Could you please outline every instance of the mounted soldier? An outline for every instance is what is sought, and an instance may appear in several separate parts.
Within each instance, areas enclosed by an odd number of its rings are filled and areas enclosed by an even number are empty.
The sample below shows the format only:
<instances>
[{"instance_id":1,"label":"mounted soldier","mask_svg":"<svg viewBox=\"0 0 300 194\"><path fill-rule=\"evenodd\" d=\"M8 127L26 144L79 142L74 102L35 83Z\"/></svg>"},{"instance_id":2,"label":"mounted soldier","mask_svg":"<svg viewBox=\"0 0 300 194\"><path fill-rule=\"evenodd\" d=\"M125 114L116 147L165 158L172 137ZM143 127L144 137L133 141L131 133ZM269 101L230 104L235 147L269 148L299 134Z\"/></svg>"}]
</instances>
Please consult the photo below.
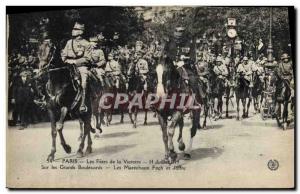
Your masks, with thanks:
<instances>
[{"instance_id":1,"label":"mounted soldier","mask_svg":"<svg viewBox=\"0 0 300 194\"><path fill-rule=\"evenodd\" d=\"M252 76L252 65L248 63L248 57L244 56L246 57L243 57L242 63L240 63L237 69L237 73L243 75L246 81L248 82L247 85L249 85L250 88L253 87Z\"/></svg>"},{"instance_id":2,"label":"mounted soldier","mask_svg":"<svg viewBox=\"0 0 300 194\"><path fill-rule=\"evenodd\" d=\"M120 86L120 82L125 83L127 83L126 78L122 73L121 68L121 66L118 61L114 59L113 53L110 53L108 56L108 60L106 64L105 71L106 76L108 77L110 81L109 83L110 87L113 86L114 86L118 89Z\"/></svg>"},{"instance_id":3,"label":"mounted soldier","mask_svg":"<svg viewBox=\"0 0 300 194\"><path fill-rule=\"evenodd\" d=\"M195 67L196 67L199 78L204 85L204 88L207 90L205 91L208 95L211 92L209 80L209 70L208 63L204 60L202 56L200 55Z\"/></svg>"},{"instance_id":4,"label":"mounted soldier","mask_svg":"<svg viewBox=\"0 0 300 194\"><path fill-rule=\"evenodd\" d=\"M72 33L72 39L68 40L64 49L62 50L61 55L62 61L67 64L70 65L74 66L75 69L78 70L80 77L80 81L78 75L75 76L75 79L79 82L80 82L81 89L81 96L82 94L80 109L79 107L80 112L87 112L87 107L85 103L86 93L87 83L91 76L91 71L90 73L88 65L89 66L91 62L91 46L89 42L87 40L83 39L82 35L83 35L85 28L84 24L83 24L76 22L73 28Z\"/></svg>"},{"instance_id":5,"label":"mounted soldier","mask_svg":"<svg viewBox=\"0 0 300 194\"><path fill-rule=\"evenodd\" d=\"M141 51L139 51L138 53L137 51L136 58L136 67L135 65L136 71L134 72L137 72L140 77L141 75L142 80L146 81L145 82L144 86L144 90L147 90L147 80L149 71L148 62L144 59Z\"/></svg>"},{"instance_id":6,"label":"mounted soldier","mask_svg":"<svg viewBox=\"0 0 300 194\"><path fill-rule=\"evenodd\" d=\"M88 40L90 40L91 48L92 49L91 54L91 64L92 62L94 69L93 67L92 71L96 76L100 82L101 86L104 87L105 83L104 78L105 80L105 66L106 62L103 50L99 47L99 39L96 37L92 37Z\"/></svg>"}]
</instances>

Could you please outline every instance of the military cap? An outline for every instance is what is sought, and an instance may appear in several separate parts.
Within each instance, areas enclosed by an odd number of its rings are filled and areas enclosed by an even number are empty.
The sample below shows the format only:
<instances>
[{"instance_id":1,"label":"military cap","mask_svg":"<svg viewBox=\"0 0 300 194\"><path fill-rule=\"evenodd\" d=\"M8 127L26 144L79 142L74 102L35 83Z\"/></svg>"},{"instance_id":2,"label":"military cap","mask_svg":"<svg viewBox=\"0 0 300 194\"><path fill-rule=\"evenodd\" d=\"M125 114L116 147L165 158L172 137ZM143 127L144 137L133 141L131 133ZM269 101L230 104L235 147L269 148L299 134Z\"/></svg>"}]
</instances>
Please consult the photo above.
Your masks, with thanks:
<instances>
[{"instance_id":1,"label":"military cap","mask_svg":"<svg viewBox=\"0 0 300 194\"><path fill-rule=\"evenodd\" d=\"M288 59L289 57L287 53L283 53L285 54L282 54L281 59Z\"/></svg>"},{"instance_id":2,"label":"military cap","mask_svg":"<svg viewBox=\"0 0 300 194\"><path fill-rule=\"evenodd\" d=\"M246 57L243 57L243 61L248 61L248 57L244 56Z\"/></svg>"},{"instance_id":3,"label":"military cap","mask_svg":"<svg viewBox=\"0 0 300 194\"><path fill-rule=\"evenodd\" d=\"M85 25L78 22L76 22L73 28L73 29L80 30L84 31L85 29Z\"/></svg>"},{"instance_id":4,"label":"military cap","mask_svg":"<svg viewBox=\"0 0 300 194\"><path fill-rule=\"evenodd\" d=\"M22 77L28 76L28 72L26 71L22 71L20 74L21 78Z\"/></svg>"}]
</instances>

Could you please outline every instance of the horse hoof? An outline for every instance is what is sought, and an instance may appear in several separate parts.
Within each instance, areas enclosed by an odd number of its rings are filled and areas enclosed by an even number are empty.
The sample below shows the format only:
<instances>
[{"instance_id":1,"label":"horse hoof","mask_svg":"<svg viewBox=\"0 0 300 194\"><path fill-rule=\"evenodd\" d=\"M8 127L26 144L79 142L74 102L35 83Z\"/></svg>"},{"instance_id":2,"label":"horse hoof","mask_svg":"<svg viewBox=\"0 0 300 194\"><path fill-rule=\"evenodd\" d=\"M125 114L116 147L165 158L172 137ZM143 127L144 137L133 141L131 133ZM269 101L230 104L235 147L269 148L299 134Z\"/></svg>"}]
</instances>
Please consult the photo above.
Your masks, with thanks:
<instances>
[{"instance_id":1,"label":"horse hoof","mask_svg":"<svg viewBox=\"0 0 300 194\"><path fill-rule=\"evenodd\" d=\"M96 133L96 130L95 129L91 127L90 130L92 133Z\"/></svg>"},{"instance_id":2,"label":"horse hoof","mask_svg":"<svg viewBox=\"0 0 300 194\"><path fill-rule=\"evenodd\" d=\"M92 147L87 147L86 151L84 152L87 154L93 153L92 152Z\"/></svg>"},{"instance_id":3,"label":"horse hoof","mask_svg":"<svg viewBox=\"0 0 300 194\"><path fill-rule=\"evenodd\" d=\"M238 121L241 119L238 117L235 119Z\"/></svg>"},{"instance_id":4,"label":"horse hoof","mask_svg":"<svg viewBox=\"0 0 300 194\"><path fill-rule=\"evenodd\" d=\"M54 160L54 154L49 154L47 158L47 162L53 162Z\"/></svg>"},{"instance_id":5,"label":"horse hoof","mask_svg":"<svg viewBox=\"0 0 300 194\"><path fill-rule=\"evenodd\" d=\"M77 156L78 158L82 158L84 156L84 152L83 154L82 150L78 150L77 152Z\"/></svg>"},{"instance_id":6,"label":"horse hoof","mask_svg":"<svg viewBox=\"0 0 300 194\"><path fill-rule=\"evenodd\" d=\"M125 122L122 120L119 122L122 124Z\"/></svg>"},{"instance_id":7,"label":"horse hoof","mask_svg":"<svg viewBox=\"0 0 300 194\"><path fill-rule=\"evenodd\" d=\"M191 155L187 153L185 153L184 156L184 160L190 160L191 159Z\"/></svg>"},{"instance_id":8,"label":"horse hoof","mask_svg":"<svg viewBox=\"0 0 300 194\"><path fill-rule=\"evenodd\" d=\"M287 123L284 123L282 127L284 131L285 130L287 129Z\"/></svg>"},{"instance_id":9,"label":"horse hoof","mask_svg":"<svg viewBox=\"0 0 300 194\"><path fill-rule=\"evenodd\" d=\"M66 153L70 154L71 152L71 148L68 144L64 144L66 145L63 145L63 147Z\"/></svg>"},{"instance_id":10,"label":"horse hoof","mask_svg":"<svg viewBox=\"0 0 300 194\"><path fill-rule=\"evenodd\" d=\"M174 163L176 161L177 157L177 153L175 151L171 151L169 154L169 159L168 157L169 163Z\"/></svg>"},{"instance_id":11,"label":"horse hoof","mask_svg":"<svg viewBox=\"0 0 300 194\"><path fill-rule=\"evenodd\" d=\"M147 124L146 120L143 124L146 125L147 125Z\"/></svg>"},{"instance_id":12,"label":"horse hoof","mask_svg":"<svg viewBox=\"0 0 300 194\"><path fill-rule=\"evenodd\" d=\"M135 122L133 125L134 128L137 128L137 124Z\"/></svg>"},{"instance_id":13,"label":"horse hoof","mask_svg":"<svg viewBox=\"0 0 300 194\"><path fill-rule=\"evenodd\" d=\"M178 148L180 151L184 151L185 149L185 144L182 142L180 142Z\"/></svg>"}]
</instances>

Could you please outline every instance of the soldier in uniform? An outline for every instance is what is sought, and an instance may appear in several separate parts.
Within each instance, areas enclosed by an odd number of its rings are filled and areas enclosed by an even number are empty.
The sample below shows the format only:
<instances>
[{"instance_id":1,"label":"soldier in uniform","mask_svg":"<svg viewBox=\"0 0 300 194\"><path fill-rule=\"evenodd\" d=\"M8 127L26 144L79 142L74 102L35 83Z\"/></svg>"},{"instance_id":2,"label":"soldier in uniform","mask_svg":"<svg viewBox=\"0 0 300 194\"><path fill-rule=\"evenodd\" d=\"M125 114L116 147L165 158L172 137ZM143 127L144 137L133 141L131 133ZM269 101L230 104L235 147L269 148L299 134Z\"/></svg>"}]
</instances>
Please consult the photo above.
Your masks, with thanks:
<instances>
[{"instance_id":1,"label":"soldier in uniform","mask_svg":"<svg viewBox=\"0 0 300 194\"><path fill-rule=\"evenodd\" d=\"M145 82L144 86L144 90L147 90L147 81L149 70L148 63L143 57L141 51L139 52L137 52L136 59L136 64L135 69L136 67L136 73L137 71L138 75L142 77L142 78Z\"/></svg>"},{"instance_id":2,"label":"soldier in uniform","mask_svg":"<svg viewBox=\"0 0 300 194\"><path fill-rule=\"evenodd\" d=\"M281 57L281 61L278 65L277 72L277 76L278 74L279 78L288 82L288 85L293 79L293 65L289 58L288 54L284 53Z\"/></svg>"},{"instance_id":3,"label":"soldier in uniform","mask_svg":"<svg viewBox=\"0 0 300 194\"><path fill-rule=\"evenodd\" d=\"M80 112L87 112L87 106L85 105L86 91L87 83L90 77L91 77L91 73L89 70L88 66L91 62L91 48L90 43L86 40L82 38L85 29L84 24L83 24L76 22L73 28L72 33L72 39L68 40L68 41L64 49L62 50L61 55L62 61L67 64L76 66L79 72L81 79L80 83L82 92L82 96L80 108L79 107Z\"/></svg>"},{"instance_id":4,"label":"soldier in uniform","mask_svg":"<svg viewBox=\"0 0 300 194\"><path fill-rule=\"evenodd\" d=\"M287 83L291 90L291 97L289 98L293 99L294 97L294 82L293 69L293 65L291 60L287 53L284 53L281 57L281 61L278 65L277 70L277 76L281 79L287 82ZM289 103L288 108L289 110L288 119L290 122L293 118L293 114L292 106L291 108L292 103Z\"/></svg>"},{"instance_id":5,"label":"soldier in uniform","mask_svg":"<svg viewBox=\"0 0 300 194\"><path fill-rule=\"evenodd\" d=\"M214 66L213 71L217 77L225 80L228 75L228 70L226 66L223 62L222 58L219 55L216 60L216 66Z\"/></svg>"},{"instance_id":6,"label":"soldier in uniform","mask_svg":"<svg viewBox=\"0 0 300 194\"><path fill-rule=\"evenodd\" d=\"M210 91L209 74L209 69L208 64L201 56L196 64L196 67L199 78L202 82L203 83L205 88L206 88L206 93L208 93L209 95Z\"/></svg>"},{"instance_id":7,"label":"soldier in uniform","mask_svg":"<svg viewBox=\"0 0 300 194\"><path fill-rule=\"evenodd\" d=\"M106 62L103 50L99 47L98 41L99 41L97 37L92 37L88 40L90 40L91 48L92 49L91 54L91 61L93 65L94 69L93 67L92 71L96 76L99 80L102 87L105 85L104 78L105 80L105 66Z\"/></svg>"},{"instance_id":8,"label":"soldier in uniform","mask_svg":"<svg viewBox=\"0 0 300 194\"><path fill-rule=\"evenodd\" d=\"M249 86L250 88L253 87L252 76L252 65L248 63L248 57L244 56L246 57L243 57L243 60L241 64L240 63L237 69L237 73L240 74L242 74L247 81L249 82Z\"/></svg>"},{"instance_id":9,"label":"soldier in uniform","mask_svg":"<svg viewBox=\"0 0 300 194\"><path fill-rule=\"evenodd\" d=\"M114 60L113 54L111 52L108 56L108 60L106 64L105 70L105 74L112 79L114 83L109 83L110 86L115 85L117 89L118 88L120 87L120 81L124 83L127 83L125 76L123 75L121 70L121 66L118 61Z\"/></svg>"}]
</instances>

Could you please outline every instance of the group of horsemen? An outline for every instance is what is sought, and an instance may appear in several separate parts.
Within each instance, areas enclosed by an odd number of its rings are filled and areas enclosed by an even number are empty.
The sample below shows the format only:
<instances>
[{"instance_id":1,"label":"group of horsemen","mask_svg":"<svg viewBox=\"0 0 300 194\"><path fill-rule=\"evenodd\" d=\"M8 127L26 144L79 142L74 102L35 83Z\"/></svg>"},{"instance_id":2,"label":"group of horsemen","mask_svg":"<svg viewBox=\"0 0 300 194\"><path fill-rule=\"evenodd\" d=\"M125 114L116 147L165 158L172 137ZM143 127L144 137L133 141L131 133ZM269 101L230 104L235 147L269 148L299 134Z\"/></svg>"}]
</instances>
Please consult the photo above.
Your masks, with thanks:
<instances>
[{"instance_id":1,"label":"group of horsemen","mask_svg":"<svg viewBox=\"0 0 300 194\"><path fill-rule=\"evenodd\" d=\"M140 76L147 77L152 69L149 58L155 58L155 50L151 53L136 49L133 54L124 52L121 48L112 49L108 54L107 59L99 44L99 37L95 36L90 38L88 41L82 37L85 30L84 25L76 22L72 31L72 39L68 40L61 52L61 58L64 63L75 66L79 72L78 77L74 77L78 82L81 87L81 94L82 98L79 110L82 112L87 112L87 107L85 103L87 84L91 81L95 81L103 86L113 87L114 86L118 88L120 83L125 83L128 88L128 82L127 78L124 74L123 68L119 61L120 54L128 58L133 57L132 61L128 60L132 63ZM220 54L218 56L212 55L206 55L200 52L198 52L194 66L200 81L204 84L205 92L210 94L212 91L211 74L213 73L217 77L224 80L225 85L232 88L229 97L233 97L233 89L237 83L234 75L243 75L248 82L250 88L253 88L253 79L254 73L258 76L265 89L269 86L266 82L266 77L275 72L276 75L283 80L287 81L292 89L294 88L293 65L288 54L284 53L281 57L279 64L272 63L276 68L268 68L266 64L270 64L262 53L255 62L251 56L249 58L246 56L242 57L238 55L234 58L228 55ZM173 62L177 69L181 69L185 72L185 68L191 64L186 62L188 58L185 54L178 54ZM49 61L49 55L45 55L39 54L39 65L41 70ZM40 48L40 54L48 43L49 39L45 38L44 42ZM182 73L182 79L188 81L188 73ZM136 44L142 48L143 43L139 40ZM156 49L159 50L160 45L156 43ZM108 77L113 78L114 82L109 81ZM232 72L231 68L235 69Z\"/></svg>"}]
</instances>

